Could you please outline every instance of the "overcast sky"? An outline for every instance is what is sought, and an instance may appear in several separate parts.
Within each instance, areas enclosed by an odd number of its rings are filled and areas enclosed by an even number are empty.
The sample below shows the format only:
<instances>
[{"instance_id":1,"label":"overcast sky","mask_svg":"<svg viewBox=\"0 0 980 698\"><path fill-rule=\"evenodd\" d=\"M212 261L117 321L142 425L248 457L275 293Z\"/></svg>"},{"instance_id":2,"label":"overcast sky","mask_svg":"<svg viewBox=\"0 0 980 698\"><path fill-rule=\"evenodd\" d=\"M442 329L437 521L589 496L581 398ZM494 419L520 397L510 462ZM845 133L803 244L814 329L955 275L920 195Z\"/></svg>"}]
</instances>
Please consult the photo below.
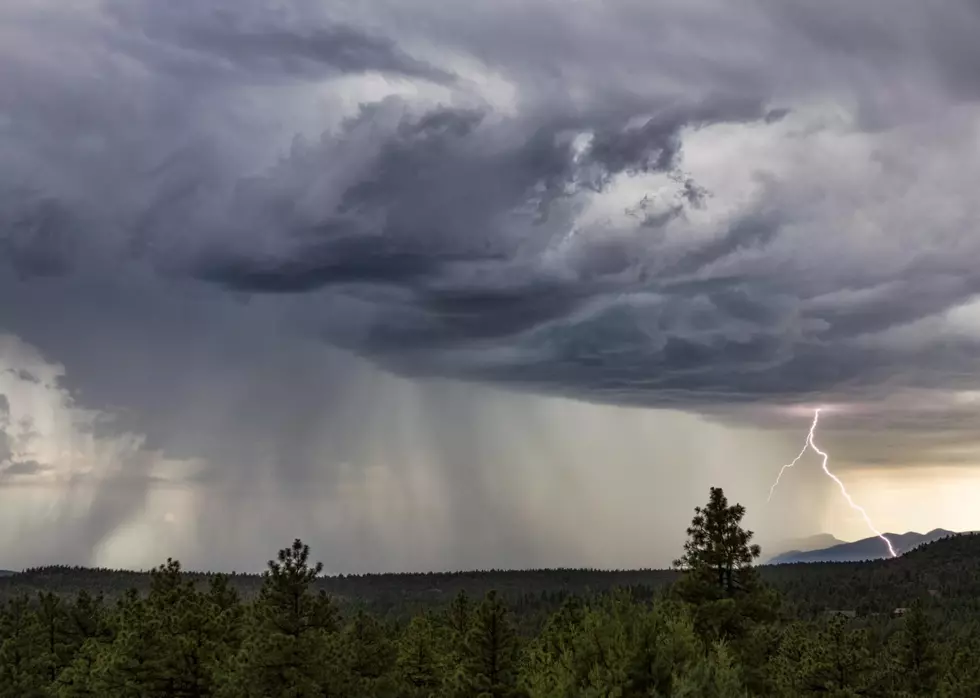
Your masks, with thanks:
<instances>
[{"instance_id":1,"label":"overcast sky","mask_svg":"<svg viewBox=\"0 0 980 698\"><path fill-rule=\"evenodd\" d=\"M749 508L748 522L763 544L822 530L853 540L870 533L808 454L765 502L778 468L800 450L815 406L828 405L818 437L834 468L882 531L980 528L978 445L980 370L980 8L970 0L825 0L520 0L337 0L4 0L0 13L0 569L57 562L147 568L172 555L195 568L253 570L298 535L333 572L548 566L660 566L675 558L693 509L716 484Z\"/></svg>"}]
</instances>

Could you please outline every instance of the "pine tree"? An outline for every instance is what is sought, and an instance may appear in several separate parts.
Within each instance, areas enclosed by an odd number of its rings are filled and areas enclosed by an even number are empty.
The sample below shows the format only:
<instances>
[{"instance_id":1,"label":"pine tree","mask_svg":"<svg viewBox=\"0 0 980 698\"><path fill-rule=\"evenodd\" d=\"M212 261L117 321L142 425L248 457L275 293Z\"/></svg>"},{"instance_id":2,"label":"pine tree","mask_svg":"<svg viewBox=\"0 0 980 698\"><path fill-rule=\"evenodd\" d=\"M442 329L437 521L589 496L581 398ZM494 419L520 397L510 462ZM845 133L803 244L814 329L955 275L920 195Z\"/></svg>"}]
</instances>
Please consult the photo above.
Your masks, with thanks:
<instances>
[{"instance_id":1,"label":"pine tree","mask_svg":"<svg viewBox=\"0 0 980 698\"><path fill-rule=\"evenodd\" d=\"M113 629L101 595L93 597L84 589L77 596L69 610L69 616L77 646L70 663L60 674L57 679L55 693L62 698L83 698L100 695L95 682L94 670L113 639Z\"/></svg>"},{"instance_id":2,"label":"pine tree","mask_svg":"<svg viewBox=\"0 0 980 698\"><path fill-rule=\"evenodd\" d=\"M45 694L46 678L44 665L41 661L44 641L37 615L31 608L27 596L21 596L8 601L0 613L0 698L42 698Z\"/></svg>"},{"instance_id":3,"label":"pine tree","mask_svg":"<svg viewBox=\"0 0 980 698\"><path fill-rule=\"evenodd\" d=\"M520 676L520 685L534 698L559 698L569 695L579 682L576 672L576 641L581 636L583 623L589 610L575 597L565 602L560 609L549 618L541 632L531 642L523 654Z\"/></svg>"},{"instance_id":4,"label":"pine tree","mask_svg":"<svg viewBox=\"0 0 980 698\"><path fill-rule=\"evenodd\" d=\"M691 596L711 599L728 598L754 590L758 584L758 576L751 563L761 554L760 546L750 543L754 533L741 527L741 521L745 514L745 508L739 504L730 506L721 488L711 487L709 502L706 507L696 507L691 525L687 530L688 540L684 545L684 555L674 562L674 566L687 572L689 579L697 583L690 585Z\"/></svg>"},{"instance_id":5,"label":"pine tree","mask_svg":"<svg viewBox=\"0 0 980 698\"><path fill-rule=\"evenodd\" d=\"M403 688L399 695L425 697L431 695L443 682L439 653L439 640L436 627L429 617L423 613L412 618L398 643L396 664L400 682Z\"/></svg>"},{"instance_id":6,"label":"pine tree","mask_svg":"<svg viewBox=\"0 0 980 698\"><path fill-rule=\"evenodd\" d=\"M691 668L678 678L670 695L676 698L741 698L749 695L742 683L737 664L728 648L722 642L713 646L709 654L700 658Z\"/></svg>"},{"instance_id":7,"label":"pine tree","mask_svg":"<svg viewBox=\"0 0 980 698\"><path fill-rule=\"evenodd\" d=\"M651 608L637 608L635 603L631 603L633 620L629 625L630 629L628 646L627 683L630 695L644 696L651 695L670 695L674 692L676 675L684 673L689 665L698 658L698 650L692 620L685 610L667 602L662 602Z\"/></svg>"},{"instance_id":8,"label":"pine tree","mask_svg":"<svg viewBox=\"0 0 980 698\"><path fill-rule=\"evenodd\" d=\"M936 645L932 624L921 602L917 600L904 617L904 623L899 640L898 661L902 676L902 682L912 695L921 696L935 696L939 680L939 670Z\"/></svg>"},{"instance_id":9,"label":"pine tree","mask_svg":"<svg viewBox=\"0 0 980 698\"><path fill-rule=\"evenodd\" d=\"M209 663L209 642L206 636L208 619L201 597L191 581L184 579L179 561L168 559L166 563L151 571L151 586L146 601L148 609L156 621L154 626L159 634L158 638L160 675L157 679L166 695L211 696L212 690Z\"/></svg>"},{"instance_id":10,"label":"pine tree","mask_svg":"<svg viewBox=\"0 0 980 698\"><path fill-rule=\"evenodd\" d=\"M505 606L494 591L490 591L477 609L463 647L462 659L456 679L455 695L461 698L519 698L524 695L517 682L518 650L516 635Z\"/></svg>"},{"instance_id":11,"label":"pine tree","mask_svg":"<svg viewBox=\"0 0 980 698\"><path fill-rule=\"evenodd\" d=\"M179 561L168 559L167 563L152 571L150 591L146 602L159 620L162 681L168 694L183 696L187 698L207 698L216 694L223 680L223 665L237 652L241 614L237 593L229 587L225 575L216 575L211 578L207 593L198 592L192 580L184 578Z\"/></svg>"},{"instance_id":12,"label":"pine tree","mask_svg":"<svg viewBox=\"0 0 980 698\"><path fill-rule=\"evenodd\" d=\"M964 643L958 643L946 659L944 672L938 684L936 694L940 698L975 698L980 695L980 666L976 659L978 648Z\"/></svg>"},{"instance_id":13,"label":"pine tree","mask_svg":"<svg viewBox=\"0 0 980 698\"><path fill-rule=\"evenodd\" d=\"M130 590L119 603L116 612L118 629L112 642L98 652L87 688L96 694L108 698L154 698L172 695L172 677L167 670L167 653L164 620L146 600L140 598L135 590Z\"/></svg>"},{"instance_id":14,"label":"pine tree","mask_svg":"<svg viewBox=\"0 0 980 698\"><path fill-rule=\"evenodd\" d=\"M354 614L350 621L343 630L340 640L343 653L343 667L348 675L347 690L352 695L360 695L381 698L394 694L396 687L392 670L395 663L396 649L389 639L389 633L375 617L359 609Z\"/></svg>"},{"instance_id":15,"label":"pine tree","mask_svg":"<svg viewBox=\"0 0 980 698\"><path fill-rule=\"evenodd\" d=\"M810 654L803 659L806 670L805 685L808 690L833 695L844 696L864 694L877 683L878 678L875 674L875 664L868 647L866 634L859 630L848 630L846 617L837 614L810 646Z\"/></svg>"},{"instance_id":16,"label":"pine tree","mask_svg":"<svg viewBox=\"0 0 980 698\"><path fill-rule=\"evenodd\" d=\"M441 662L441 673L447 681L451 682L463 658L463 651L467 635L471 626L473 613L473 602L464 589L460 590L452 599L446 609L438 615L436 619L441 631L437 636L440 642L438 654Z\"/></svg>"},{"instance_id":17,"label":"pine tree","mask_svg":"<svg viewBox=\"0 0 980 698\"><path fill-rule=\"evenodd\" d=\"M806 626L798 621L781 628L777 637L777 646L768 668L768 672L773 695L797 696L802 695L809 686L808 680L809 662L812 657L811 645L813 641Z\"/></svg>"},{"instance_id":18,"label":"pine tree","mask_svg":"<svg viewBox=\"0 0 980 698\"><path fill-rule=\"evenodd\" d=\"M86 590L82 589L75 598L69 609L69 615L74 635L81 640L81 644L90 639L112 639L107 623L106 612L104 598L101 594L94 597Z\"/></svg>"},{"instance_id":19,"label":"pine tree","mask_svg":"<svg viewBox=\"0 0 980 698\"><path fill-rule=\"evenodd\" d=\"M269 562L259 597L253 606L248 636L243 643L236 669L223 689L224 694L254 698L300 698L331 695L336 683L330 672L335 669L329 655L329 636L336 631L336 612L326 594L313 594L311 588L323 567L321 563L309 564L309 547L297 539L290 548L280 550L277 559Z\"/></svg>"},{"instance_id":20,"label":"pine tree","mask_svg":"<svg viewBox=\"0 0 980 698\"><path fill-rule=\"evenodd\" d=\"M472 618L472 604L465 590L460 590L452 600L446 612L445 622L449 632L447 636L451 648L457 649L462 646L469 631Z\"/></svg>"},{"instance_id":21,"label":"pine tree","mask_svg":"<svg viewBox=\"0 0 980 698\"><path fill-rule=\"evenodd\" d=\"M637 610L626 592L617 592L598 607L587 610L572 638L571 652L562 663L570 669L571 677L562 677L560 684L566 692L582 687L585 695L625 695L629 688L630 662L635 662Z\"/></svg>"},{"instance_id":22,"label":"pine tree","mask_svg":"<svg viewBox=\"0 0 980 698\"><path fill-rule=\"evenodd\" d=\"M209 622L207 630L213 643L211 649L212 675L216 688L216 692L220 692L220 687L227 682L228 671L241 648L245 622L244 608L238 593L230 584L229 576L222 574L215 574L210 578L208 591L202 596Z\"/></svg>"},{"instance_id":23,"label":"pine tree","mask_svg":"<svg viewBox=\"0 0 980 698\"><path fill-rule=\"evenodd\" d=\"M534 698L569 698L581 696L608 696L639 697L672 695L678 676L684 676L701 654L686 607L666 601L650 606L638 603L625 592L618 592L597 607L559 611L548 623L545 630L529 647L523 667L521 683Z\"/></svg>"},{"instance_id":24,"label":"pine tree","mask_svg":"<svg viewBox=\"0 0 980 698\"><path fill-rule=\"evenodd\" d=\"M68 608L57 595L49 592L43 592L38 595L36 612L40 642L40 651L37 657L45 683L51 685L72 660L80 644L74 635Z\"/></svg>"},{"instance_id":25,"label":"pine tree","mask_svg":"<svg viewBox=\"0 0 980 698\"><path fill-rule=\"evenodd\" d=\"M761 583L752 563L761 553L759 546L751 543L753 533L740 526L746 511L741 504L730 505L721 488L711 487L708 505L696 508L692 522L687 531L688 539L684 545L684 555L673 563L685 574L675 586L675 591L681 599L696 607L694 622L698 633L707 646L718 641L735 642L745 637L756 623L772 620L778 607L778 595Z\"/></svg>"}]
</instances>

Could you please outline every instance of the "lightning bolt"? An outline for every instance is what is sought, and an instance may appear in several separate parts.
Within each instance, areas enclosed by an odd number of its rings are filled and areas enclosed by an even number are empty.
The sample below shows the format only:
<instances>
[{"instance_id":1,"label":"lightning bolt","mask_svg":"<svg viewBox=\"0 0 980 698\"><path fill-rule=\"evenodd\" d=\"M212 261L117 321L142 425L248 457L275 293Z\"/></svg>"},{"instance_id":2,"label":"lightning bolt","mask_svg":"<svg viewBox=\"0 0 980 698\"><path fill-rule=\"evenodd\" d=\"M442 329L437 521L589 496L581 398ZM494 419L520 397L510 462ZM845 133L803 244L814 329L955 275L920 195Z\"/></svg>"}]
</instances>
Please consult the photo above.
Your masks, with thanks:
<instances>
[{"instance_id":1,"label":"lightning bolt","mask_svg":"<svg viewBox=\"0 0 980 698\"><path fill-rule=\"evenodd\" d=\"M815 442L814 435L820 418L821 407L814 410L814 417L806 440L803 447L797 456L789 463L783 465L770 489L769 498L771 500L775 488L778 484L782 475L786 470L795 466L809 448L819 455L822 459L822 471L837 484L843 496L852 509L860 513L869 529L886 544L891 557L897 557L897 553L890 540L877 529L864 508L855 503L841 480L828 469L829 455L818 447Z\"/></svg>"},{"instance_id":2,"label":"lightning bolt","mask_svg":"<svg viewBox=\"0 0 980 698\"><path fill-rule=\"evenodd\" d=\"M788 469L795 466L809 448L810 438L808 437L800 453L789 463L782 466L778 474L776 479L771 486L769 495L767 501L771 501L775 488L779 483L783 473ZM811 436L817 422L816 417L811 428Z\"/></svg>"}]
</instances>

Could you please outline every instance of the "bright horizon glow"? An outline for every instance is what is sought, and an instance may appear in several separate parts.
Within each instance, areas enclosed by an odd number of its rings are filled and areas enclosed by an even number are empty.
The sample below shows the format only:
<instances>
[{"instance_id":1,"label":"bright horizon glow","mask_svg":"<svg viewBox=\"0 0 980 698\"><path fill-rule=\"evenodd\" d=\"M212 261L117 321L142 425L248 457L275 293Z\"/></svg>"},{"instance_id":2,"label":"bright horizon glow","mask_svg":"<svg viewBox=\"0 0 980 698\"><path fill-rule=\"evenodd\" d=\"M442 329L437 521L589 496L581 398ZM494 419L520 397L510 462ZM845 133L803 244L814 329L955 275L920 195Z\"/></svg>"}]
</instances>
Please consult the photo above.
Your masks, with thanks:
<instances>
[{"instance_id":1,"label":"bright horizon glow","mask_svg":"<svg viewBox=\"0 0 980 698\"><path fill-rule=\"evenodd\" d=\"M923 533L939 528L957 532L980 530L980 473L967 466L909 466L889 469L870 469L848 468L846 474L849 488L853 495L876 512L876 520L882 530L892 533L916 532ZM847 513L839 502L827 499L821 519L822 530L842 539L855 539L868 537L860 534L864 522L853 516L849 522L845 517Z\"/></svg>"},{"instance_id":2,"label":"bright horizon glow","mask_svg":"<svg viewBox=\"0 0 980 698\"><path fill-rule=\"evenodd\" d=\"M841 493L851 508L859 513L869 529L886 544L891 556L897 558L897 553L890 540L877 528L865 509L856 503L841 480L828 469L829 454L821 450L816 444L814 438L815 431L823 408L819 407L814 409L812 422L804 446L794 460L782 467L770 489L769 498L770 501L775 488L785 471L796 466L809 447L821 457L821 470L837 484Z\"/></svg>"}]
</instances>

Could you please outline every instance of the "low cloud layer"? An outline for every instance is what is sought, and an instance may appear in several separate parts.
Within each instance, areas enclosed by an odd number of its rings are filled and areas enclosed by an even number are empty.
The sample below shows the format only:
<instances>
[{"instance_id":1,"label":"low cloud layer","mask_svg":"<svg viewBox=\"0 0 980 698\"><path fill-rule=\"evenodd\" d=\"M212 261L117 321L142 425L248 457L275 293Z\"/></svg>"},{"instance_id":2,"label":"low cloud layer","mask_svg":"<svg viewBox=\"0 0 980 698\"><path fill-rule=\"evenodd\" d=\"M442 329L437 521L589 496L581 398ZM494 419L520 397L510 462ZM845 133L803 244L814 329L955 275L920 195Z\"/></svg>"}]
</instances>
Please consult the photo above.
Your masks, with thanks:
<instances>
[{"instance_id":1,"label":"low cloud layer","mask_svg":"<svg viewBox=\"0 0 980 698\"><path fill-rule=\"evenodd\" d=\"M832 3L816 10L798 2L469 3L466 8L433 3L202 2L189 6L144 2L13 0L0 13L0 328L63 370L58 387L73 403L113 415L116 432L140 435L114 479L167 459L198 464L187 486L200 493L218 481L247 489L271 476L283 492L321 481L331 497L367 462L390 464L395 454L366 456L368 420L351 417L389 403L404 379L425 395L454 390L451 404L419 398L433 420L431 443L415 447L430 504L468 491L490 521L500 522L522 479L493 490L474 485L492 460L530 461L487 439L506 439L479 407L505 389L514 414L539 412L543 397L608 405L678 410L724 428L769 430L772 460L781 461L782 429L798 426L786 406L824 404L849 405L849 420L829 426L851 464L972 464L973 390L978 389L980 206L973 191L980 175L980 11L969 1ZM0 433L0 476L4 483L48 477L53 464L28 455L9 415ZM81 545L93 551L132 516L125 506ZM533 521L478 549L506 559ZM536 438L557 452L566 430L553 410ZM156 480L139 476L116 498L141 506ZM696 482L692 464L657 464L667 483ZM556 532L512 559L534 561L540 549L564 550ZM360 549L390 560L371 540L379 528L364 519ZM449 507L439 521L454 526L463 514Z\"/></svg>"}]
</instances>

